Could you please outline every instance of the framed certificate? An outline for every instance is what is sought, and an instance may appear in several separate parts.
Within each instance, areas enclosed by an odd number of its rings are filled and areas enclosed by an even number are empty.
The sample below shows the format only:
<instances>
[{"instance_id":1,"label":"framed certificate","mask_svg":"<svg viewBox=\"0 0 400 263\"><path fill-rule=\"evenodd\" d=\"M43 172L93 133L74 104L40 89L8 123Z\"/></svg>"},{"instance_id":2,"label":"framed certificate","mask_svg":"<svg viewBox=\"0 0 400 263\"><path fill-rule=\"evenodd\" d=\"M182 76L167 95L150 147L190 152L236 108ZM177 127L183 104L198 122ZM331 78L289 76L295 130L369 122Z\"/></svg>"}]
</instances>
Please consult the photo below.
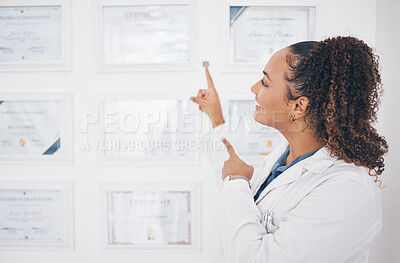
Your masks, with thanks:
<instances>
[{"instance_id":1,"label":"framed certificate","mask_svg":"<svg viewBox=\"0 0 400 263\"><path fill-rule=\"evenodd\" d=\"M228 129L232 139L233 139L232 144L240 157L250 162L257 162L270 153L280 144L285 140L282 134L277 130L271 127L263 125L255 121L253 116L255 109L255 103L254 99L242 99L247 96L231 96L227 103L228 121L229 127Z\"/></svg>"},{"instance_id":2,"label":"framed certificate","mask_svg":"<svg viewBox=\"0 0 400 263\"><path fill-rule=\"evenodd\" d=\"M158 250L163 251L180 250L198 252L200 248L200 185L197 183L175 183L135 183L113 184L106 183L101 186L101 194L103 218L104 218L103 229L104 244L106 249L126 249L140 251L151 251Z\"/></svg>"},{"instance_id":3,"label":"framed certificate","mask_svg":"<svg viewBox=\"0 0 400 263\"><path fill-rule=\"evenodd\" d=\"M115 95L105 95L101 102L101 120L102 126L99 138L101 138L94 150L98 153L99 161L103 164L120 164L122 163L132 165L194 165L198 164L198 154L200 145L198 145L197 121L200 115L192 102L186 99L178 99L168 96L157 98L153 96Z\"/></svg>"},{"instance_id":4,"label":"framed certificate","mask_svg":"<svg viewBox=\"0 0 400 263\"><path fill-rule=\"evenodd\" d=\"M13 248L18 249L59 249L72 250L73 246L73 195L71 182L44 183L38 182L6 182L2 181L0 185L0 249L7 249Z\"/></svg>"},{"instance_id":5,"label":"framed certificate","mask_svg":"<svg viewBox=\"0 0 400 263\"><path fill-rule=\"evenodd\" d=\"M49 0L40 1L36 0L30 1L2 1L0 8L0 71L39 70L69 70L71 66L70 27L70 0L57 0L53 1Z\"/></svg>"},{"instance_id":6,"label":"framed certificate","mask_svg":"<svg viewBox=\"0 0 400 263\"><path fill-rule=\"evenodd\" d=\"M70 94L0 94L0 163L16 163L14 162L27 163L60 162L68 163L72 162L71 121L71 98Z\"/></svg>"},{"instance_id":7,"label":"framed certificate","mask_svg":"<svg viewBox=\"0 0 400 263\"><path fill-rule=\"evenodd\" d=\"M222 55L226 70L255 71L261 71L272 55L279 50L290 45L301 41L312 40L316 39L316 6L282 6L268 5L269 2L260 2L256 5L250 4L243 0L243 5L237 3L225 5L225 10L228 11L228 17L224 16L224 36L221 55Z\"/></svg>"},{"instance_id":8,"label":"framed certificate","mask_svg":"<svg viewBox=\"0 0 400 263\"><path fill-rule=\"evenodd\" d=\"M99 42L101 45L99 52L100 63L99 70L167 70L183 70L194 69L195 62L196 28L196 11L193 0L175 0L167 2L158 0L148 1L137 1L130 0L126 1L101 1L99 7Z\"/></svg>"}]
</instances>

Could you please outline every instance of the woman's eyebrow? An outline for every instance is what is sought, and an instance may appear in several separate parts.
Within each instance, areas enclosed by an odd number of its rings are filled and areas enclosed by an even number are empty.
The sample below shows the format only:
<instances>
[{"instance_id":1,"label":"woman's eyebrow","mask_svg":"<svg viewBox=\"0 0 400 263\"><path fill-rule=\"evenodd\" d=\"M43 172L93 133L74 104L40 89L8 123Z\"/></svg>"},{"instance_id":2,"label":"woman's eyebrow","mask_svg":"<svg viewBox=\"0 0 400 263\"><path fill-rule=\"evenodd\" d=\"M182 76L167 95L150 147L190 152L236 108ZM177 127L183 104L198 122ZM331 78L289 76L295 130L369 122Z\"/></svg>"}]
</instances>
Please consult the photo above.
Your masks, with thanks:
<instances>
[{"instance_id":1,"label":"woman's eyebrow","mask_svg":"<svg viewBox=\"0 0 400 263\"><path fill-rule=\"evenodd\" d=\"M270 81L272 82L267 72L265 71L263 71L263 73L269 80Z\"/></svg>"}]
</instances>

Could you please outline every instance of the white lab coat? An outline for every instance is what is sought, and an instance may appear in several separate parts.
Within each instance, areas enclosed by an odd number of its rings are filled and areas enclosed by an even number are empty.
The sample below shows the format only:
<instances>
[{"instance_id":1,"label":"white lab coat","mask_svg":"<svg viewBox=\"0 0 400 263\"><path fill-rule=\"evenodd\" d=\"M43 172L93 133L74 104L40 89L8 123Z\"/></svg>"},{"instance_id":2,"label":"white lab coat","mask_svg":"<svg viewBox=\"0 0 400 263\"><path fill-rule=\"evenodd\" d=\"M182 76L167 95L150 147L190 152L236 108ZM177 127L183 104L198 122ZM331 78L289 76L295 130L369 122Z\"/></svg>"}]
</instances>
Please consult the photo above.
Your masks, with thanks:
<instances>
[{"instance_id":1,"label":"white lab coat","mask_svg":"<svg viewBox=\"0 0 400 263\"><path fill-rule=\"evenodd\" d=\"M260 166L256 167L251 182L251 189L245 180L239 179L223 182L221 198L222 202L222 243L226 262L233 263L336 263L346 262L363 263L368 262L368 256L369 246L382 228L381 195L379 186L369 174L366 168L358 167L330 155L330 150L326 147L321 148L314 155L299 162L282 173L267 186L254 204L253 197L270 172L275 162L284 152L288 145L286 140L275 151L268 155ZM212 161L219 172L228 154L213 154ZM221 133L216 133L214 129L210 134L212 140L220 140ZM221 173L217 172L217 180L221 181Z\"/></svg>"}]
</instances>

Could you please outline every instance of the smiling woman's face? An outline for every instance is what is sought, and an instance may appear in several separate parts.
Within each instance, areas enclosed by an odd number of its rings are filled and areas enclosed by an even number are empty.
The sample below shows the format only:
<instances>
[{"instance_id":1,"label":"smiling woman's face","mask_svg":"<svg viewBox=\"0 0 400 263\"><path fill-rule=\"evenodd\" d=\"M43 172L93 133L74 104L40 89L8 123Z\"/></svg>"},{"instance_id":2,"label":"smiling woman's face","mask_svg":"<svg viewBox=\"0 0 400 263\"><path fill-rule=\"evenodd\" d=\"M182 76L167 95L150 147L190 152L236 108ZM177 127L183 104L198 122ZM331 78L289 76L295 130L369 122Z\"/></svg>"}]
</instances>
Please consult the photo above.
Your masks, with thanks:
<instances>
[{"instance_id":1,"label":"smiling woman's face","mask_svg":"<svg viewBox=\"0 0 400 263\"><path fill-rule=\"evenodd\" d=\"M256 109L254 113L254 119L260 123L277 129L281 131L288 127L293 109L293 103L287 104L285 100L286 92L286 81L284 77L289 68L286 61L287 47L275 53L268 62L264 69L262 79L256 83L251 87L251 91L256 95Z\"/></svg>"}]
</instances>

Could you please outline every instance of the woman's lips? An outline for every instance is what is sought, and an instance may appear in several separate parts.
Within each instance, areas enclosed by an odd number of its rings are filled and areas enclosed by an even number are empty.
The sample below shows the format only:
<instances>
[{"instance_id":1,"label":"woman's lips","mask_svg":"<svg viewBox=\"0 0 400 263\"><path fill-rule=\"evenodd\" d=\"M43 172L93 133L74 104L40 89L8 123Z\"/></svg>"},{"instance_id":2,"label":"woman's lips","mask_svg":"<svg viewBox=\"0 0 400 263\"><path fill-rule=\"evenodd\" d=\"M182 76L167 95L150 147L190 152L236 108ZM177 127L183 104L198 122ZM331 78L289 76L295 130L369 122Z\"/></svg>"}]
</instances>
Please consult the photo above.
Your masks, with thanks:
<instances>
[{"instance_id":1,"label":"woman's lips","mask_svg":"<svg viewBox=\"0 0 400 263\"><path fill-rule=\"evenodd\" d=\"M257 100L255 100L255 105L256 103L255 108L256 111L261 109L261 107Z\"/></svg>"}]
</instances>

